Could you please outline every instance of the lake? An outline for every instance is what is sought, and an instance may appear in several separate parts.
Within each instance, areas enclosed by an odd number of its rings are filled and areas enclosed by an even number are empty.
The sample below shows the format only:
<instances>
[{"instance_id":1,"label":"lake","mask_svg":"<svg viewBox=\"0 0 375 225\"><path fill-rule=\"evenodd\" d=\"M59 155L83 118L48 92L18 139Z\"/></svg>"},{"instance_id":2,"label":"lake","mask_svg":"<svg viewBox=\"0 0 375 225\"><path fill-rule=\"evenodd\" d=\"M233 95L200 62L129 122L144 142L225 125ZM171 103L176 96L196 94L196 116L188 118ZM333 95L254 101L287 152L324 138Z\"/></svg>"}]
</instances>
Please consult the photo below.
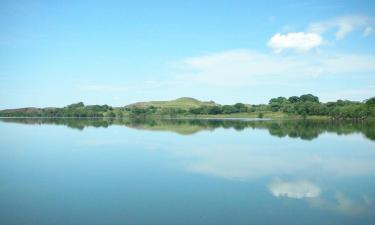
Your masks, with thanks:
<instances>
[{"instance_id":1,"label":"lake","mask_svg":"<svg viewBox=\"0 0 375 225\"><path fill-rule=\"evenodd\" d=\"M0 119L0 225L64 225L68 224L113 225L117 224L146 225L242 225L249 224L290 225L375 224L375 127L373 123L317 121L260 121L220 120L140 120L82 119Z\"/></svg>"}]
</instances>

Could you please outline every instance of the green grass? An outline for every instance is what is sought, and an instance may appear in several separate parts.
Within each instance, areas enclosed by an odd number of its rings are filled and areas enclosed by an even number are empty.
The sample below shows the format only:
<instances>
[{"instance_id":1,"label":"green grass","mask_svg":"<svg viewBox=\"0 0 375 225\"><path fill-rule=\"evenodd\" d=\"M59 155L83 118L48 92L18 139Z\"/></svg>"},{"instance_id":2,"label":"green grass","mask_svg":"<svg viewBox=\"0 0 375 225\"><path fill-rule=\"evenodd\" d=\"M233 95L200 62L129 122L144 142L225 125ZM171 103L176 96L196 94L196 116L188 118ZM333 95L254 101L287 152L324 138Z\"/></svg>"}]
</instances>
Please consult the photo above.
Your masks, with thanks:
<instances>
[{"instance_id":1,"label":"green grass","mask_svg":"<svg viewBox=\"0 0 375 225\"><path fill-rule=\"evenodd\" d=\"M219 118L217 119L224 118L258 118L259 112L245 112L243 113L222 114L212 115L205 114L197 115L191 114L177 115L173 118L194 118L201 119L208 118L212 119ZM263 118L266 119L301 119L304 117L297 115L289 115L285 113L281 112L275 112L265 111L267 112L262 112L263 114ZM324 120L330 118L327 116L307 116L306 119L320 119ZM150 117L157 118L170 118L170 116L168 115L150 115Z\"/></svg>"},{"instance_id":2,"label":"green grass","mask_svg":"<svg viewBox=\"0 0 375 225\"><path fill-rule=\"evenodd\" d=\"M248 112L244 113L237 113L227 114L209 115L192 115L192 117L201 118L258 118L259 113L257 112ZM275 119L280 118L289 118L291 117L286 114L281 112L263 112L263 118L271 118Z\"/></svg>"},{"instance_id":3,"label":"green grass","mask_svg":"<svg viewBox=\"0 0 375 225\"><path fill-rule=\"evenodd\" d=\"M129 107L137 107L146 108L152 106L160 108L178 108L187 110L191 108L197 108L203 106L212 106L217 105L215 102L211 101L200 101L196 99L187 97L184 97L169 101L159 101L139 102L126 106Z\"/></svg>"}]
</instances>

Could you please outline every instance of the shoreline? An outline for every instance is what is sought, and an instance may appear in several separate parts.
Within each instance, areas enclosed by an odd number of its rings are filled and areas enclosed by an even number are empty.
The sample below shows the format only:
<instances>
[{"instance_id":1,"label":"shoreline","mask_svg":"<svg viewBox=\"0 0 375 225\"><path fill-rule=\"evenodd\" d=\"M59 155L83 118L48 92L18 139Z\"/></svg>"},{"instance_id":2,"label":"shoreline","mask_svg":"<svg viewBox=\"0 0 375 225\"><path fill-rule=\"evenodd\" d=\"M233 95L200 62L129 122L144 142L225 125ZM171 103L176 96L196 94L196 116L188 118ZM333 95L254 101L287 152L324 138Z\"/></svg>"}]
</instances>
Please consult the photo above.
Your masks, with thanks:
<instances>
[{"instance_id":1,"label":"shoreline","mask_svg":"<svg viewBox=\"0 0 375 225\"><path fill-rule=\"evenodd\" d=\"M254 121L260 121L283 120L319 120L342 121L353 121L358 122L375 121L375 118L357 119L334 118L326 116L306 116L304 119L302 116L281 114L277 116L271 115L266 117L266 115L262 118L247 114L247 115L243 114L239 115L231 114L226 115L179 115L175 116L165 115L140 115L134 116L112 117L106 117L108 116L100 117L39 117L35 116L31 117L0 117L0 119L62 119L91 119L96 120L98 119L103 120L107 119L114 120L135 119L139 119L170 120L168 119L177 120L221 120Z\"/></svg>"}]
</instances>

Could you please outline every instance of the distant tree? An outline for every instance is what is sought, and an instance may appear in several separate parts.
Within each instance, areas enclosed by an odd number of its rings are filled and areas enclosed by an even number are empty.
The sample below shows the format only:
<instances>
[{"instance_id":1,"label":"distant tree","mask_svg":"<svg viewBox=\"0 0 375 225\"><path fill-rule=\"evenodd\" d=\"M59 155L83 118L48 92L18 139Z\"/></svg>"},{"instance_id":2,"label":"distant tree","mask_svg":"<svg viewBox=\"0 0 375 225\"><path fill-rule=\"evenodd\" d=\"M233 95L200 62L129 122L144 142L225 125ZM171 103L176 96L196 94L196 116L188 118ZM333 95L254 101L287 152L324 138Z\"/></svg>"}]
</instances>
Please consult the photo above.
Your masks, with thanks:
<instances>
[{"instance_id":1,"label":"distant tree","mask_svg":"<svg viewBox=\"0 0 375 225\"><path fill-rule=\"evenodd\" d=\"M306 102L319 102L319 98L318 97L311 94L304 94L306 95L301 95L300 98L301 101Z\"/></svg>"},{"instance_id":2,"label":"distant tree","mask_svg":"<svg viewBox=\"0 0 375 225\"><path fill-rule=\"evenodd\" d=\"M283 104L280 109L281 109L282 112L290 114L294 112L294 105L290 103L285 103L287 104Z\"/></svg>"},{"instance_id":3,"label":"distant tree","mask_svg":"<svg viewBox=\"0 0 375 225\"><path fill-rule=\"evenodd\" d=\"M191 114L196 114L194 115L203 114L203 108L201 107L197 107L199 108L190 108L189 111Z\"/></svg>"},{"instance_id":4,"label":"distant tree","mask_svg":"<svg viewBox=\"0 0 375 225\"><path fill-rule=\"evenodd\" d=\"M278 98L273 98L269 100L269 104L273 104L276 103L281 104L286 102L288 100L284 97L276 97Z\"/></svg>"},{"instance_id":5,"label":"distant tree","mask_svg":"<svg viewBox=\"0 0 375 225\"><path fill-rule=\"evenodd\" d=\"M246 112L247 110L247 108L245 104L241 103L237 103L233 105L237 112Z\"/></svg>"},{"instance_id":6,"label":"distant tree","mask_svg":"<svg viewBox=\"0 0 375 225\"><path fill-rule=\"evenodd\" d=\"M222 112L221 107L217 106L210 106L208 107L207 108L207 114L220 114Z\"/></svg>"},{"instance_id":7,"label":"distant tree","mask_svg":"<svg viewBox=\"0 0 375 225\"><path fill-rule=\"evenodd\" d=\"M130 110L131 113L136 115L137 114L144 114L148 111L146 109L138 107L132 107Z\"/></svg>"},{"instance_id":8,"label":"distant tree","mask_svg":"<svg viewBox=\"0 0 375 225\"><path fill-rule=\"evenodd\" d=\"M300 97L296 96L292 96L288 98L288 101L291 103L295 103L301 101Z\"/></svg>"},{"instance_id":9,"label":"distant tree","mask_svg":"<svg viewBox=\"0 0 375 225\"><path fill-rule=\"evenodd\" d=\"M365 104L368 106L375 107L375 97L373 97L371 98L367 100L366 100Z\"/></svg>"},{"instance_id":10,"label":"distant tree","mask_svg":"<svg viewBox=\"0 0 375 225\"><path fill-rule=\"evenodd\" d=\"M283 105L288 103L287 99L284 97L276 97L278 98L273 98L269 100L269 104L271 111L275 112L280 110L281 109Z\"/></svg>"},{"instance_id":11,"label":"distant tree","mask_svg":"<svg viewBox=\"0 0 375 225\"><path fill-rule=\"evenodd\" d=\"M231 105L225 105L223 106L222 107L222 113L226 114L230 114L235 113L237 112L237 108Z\"/></svg>"},{"instance_id":12,"label":"distant tree","mask_svg":"<svg viewBox=\"0 0 375 225\"><path fill-rule=\"evenodd\" d=\"M66 107L70 108L75 108L84 107L84 103L82 102L77 103L71 104Z\"/></svg>"}]
</instances>

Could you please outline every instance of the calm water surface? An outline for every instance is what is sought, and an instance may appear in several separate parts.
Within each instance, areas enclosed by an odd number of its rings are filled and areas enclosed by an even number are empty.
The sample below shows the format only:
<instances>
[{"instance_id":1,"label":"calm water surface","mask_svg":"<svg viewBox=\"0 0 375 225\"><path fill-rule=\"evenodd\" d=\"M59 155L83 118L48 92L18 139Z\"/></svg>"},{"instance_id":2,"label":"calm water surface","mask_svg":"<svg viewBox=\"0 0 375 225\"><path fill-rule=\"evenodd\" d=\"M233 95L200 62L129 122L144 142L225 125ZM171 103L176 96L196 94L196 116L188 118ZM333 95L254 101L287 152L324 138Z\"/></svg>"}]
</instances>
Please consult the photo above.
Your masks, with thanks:
<instances>
[{"instance_id":1,"label":"calm water surface","mask_svg":"<svg viewBox=\"0 0 375 225\"><path fill-rule=\"evenodd\" d=\"M197 120L172 120L154 121L58 119L0 119L0 225L96 224L101 225L127 224L193 225L297 224L328 224L375 224L375 125L365 123L343 123L304 121L241 121Z\"/></svg>"}]
</instances>

